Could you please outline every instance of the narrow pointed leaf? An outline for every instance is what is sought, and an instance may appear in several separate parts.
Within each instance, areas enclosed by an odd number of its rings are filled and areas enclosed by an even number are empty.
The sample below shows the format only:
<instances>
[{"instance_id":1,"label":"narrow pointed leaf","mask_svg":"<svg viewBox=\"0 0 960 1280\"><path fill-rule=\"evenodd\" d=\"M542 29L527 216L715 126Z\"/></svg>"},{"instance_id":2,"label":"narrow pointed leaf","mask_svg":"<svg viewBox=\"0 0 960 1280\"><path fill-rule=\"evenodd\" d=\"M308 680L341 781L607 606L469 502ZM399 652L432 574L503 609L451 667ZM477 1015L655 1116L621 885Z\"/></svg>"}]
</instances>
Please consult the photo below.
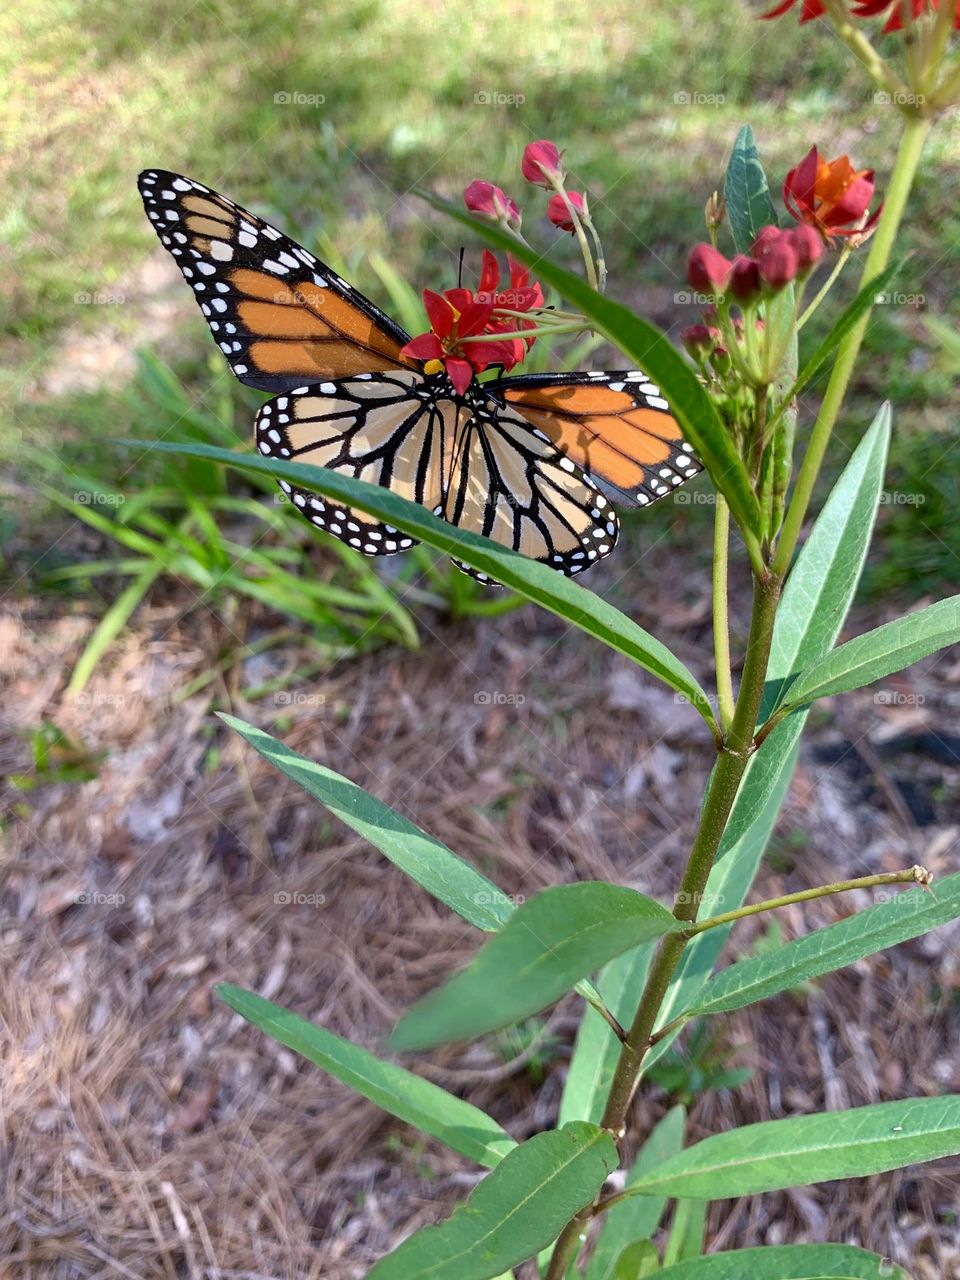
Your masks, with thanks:
<instances>
[{"instance_id":1,"label":"narrow pointed leaf","mask_svg":"<svg viewBox=\"0 0 960 1280\"><path fill-rule=\"evenodd\" d=\"M223 983L216 988L218 997L253 1025L323 1069L390 1114L406 1122L481 1165L492 1167L518 1145L494 1120L479 1109L413 1073L381 1059L366 1050L249 991Z\"/></svg>"},{"instance_id":2,"label":"narrow pointed leaf","mask_svg":"<svg viewBox=\"0 0 960 1280\"><path fill-rule=\"evenodd\" d=\"M469 923L486 932L498 931L515 909L511 898L447 847L394 810L340 774L306 758L261 729L221 712L220 718L243 737L261 755L385 855L395 866L439 901L443 902ZM595 1008L603 1003L592 983L582 979L575 988Z\"/></svg>"},{"instance_id":3,"label":"narrow pointed leaf","mask_svg":"<svg viewBox=\"0 0 960 1280\"><path fill-rule=\"evenodd\" d=\"M267 761L289 777L337 817L381 851L395 865L424 889L476 927L492 933L499 929L515 909L510 899L494 884L441 843L342 775L306 758L262 730L232 716L221 714L221 719L245 739Z\"/></svg>"},{"instance_id":4,"label":"narrow pointed leaf","mask_svg":"<svg viewBox=\"0 0 960 1280\"><path fill-rule=\"evenodd\" d=\"M725 1199L810 1184L872 1175L960 1153L960 1095L881 1103L844 1111L802 1116L755 1124L713 1135L688 1148L638 1180L632 1190L640 1194L701 1199Z\"/></svg>"},{"instance_id":5,"label":"narrow pointed leaf","mask_svg":"<svg viewBox=\"0 0 960 1280\"><path fill-rule=\"evenodd\" d=\"M666 1204L666 1197L638 1196L615 1205L604 1215L602 1228L586 1272L586 1280L616 1280L616 1265L629 1243L651 1237L658 1226ZM685 1108L677 1106L670 1110L656 1126L643 1146L627 1178L626 1187L631 1186L646 1173L652 1171L682 1148L686 1118Z\"/></svg>"},{"instance_id":6,"label":"narrow pointed leaf","mask_svg":"<svg viewBox=\"0 0 960 1280\"><path fill-rule=\"evenodd\" d=\"M723 492L740 527L754 540L760 535L761 512L745 467L719 414L693 369L673 346L668 336L625 306L597 292L580 277L561 268L492 223L479 221L455 206L426 195L428 201L449 216L472 229L483 240L529 266L541 282L557 289L591 321L593 328L627 356L629 361L646 373L660 387L687 438L705 464L717 489Z\"/></svg>"},{"instance_id":7,"label":"narrow pointed leaf","mask_svg":"<svg viewBox=\"0 0 960 1280\"><path fill-rule=\"evenodd\" d=\"M823 657L834 644L850 608L869 545L881 493L890 433L890 406L884 405L863 437L830 494L789 575L778 610L771 650L762 720L775 708L791 678Z\"/></svg>"},{"instance_id":8,"label":"narrow pointed leaf","mask_svg":"<svg viewBox=\"0 0 960 1280\"><path fill-rule=\"evenodd\" d=\"M802 1245L765 1247L717 1253L698 1260L681 1263L659 1272L656 1280L781 1280L817 1280L821 1277L841 1277L851 1280L909 1280L903 1270L883 1258L852 1246L833 1244Z\"/></svg>"},{"instance_id":9,"label":"narrow pointed leaf","mask_svg":"<svg viewBox=\"0 0 960 1280\"><path fill-rule=\"evenodd\" d=\"M777 214L771 198L767 181L760 160L751 126L745 124L737 135L726 172L724 190L728 221L737 252L744 254L748 253L761 228L778 222Z\"/></svg>"},{"instance_id":10,"label":"narrow pointed leaf","mask_svg":"<svg viewBox=\"0 0 960 1280\"><path fill-rule=\"evenodd\" d=\"M713 732L716 723L707 696L690 671L666 646L600 597L557 571L486 538L457 528L416 504L386 489L324 468L201 445L138 442L136 448L211 459L244 471L285 479L333 498L340 504L357 507L405 533L468 564L620 652L691 700Z\"/></svg>"},{"instance_id":11,"label":"narrow pointed leaf","mask_svg":"<svg viewBox=\"0 0 960 1280\"><path fill-rule=\"evenodd\" d=\"M396 1027L390 1041L394 1049L420 1049L480 1035L512 1024L547 1007L613 957L630 948L683 927L664 907L634 890L600 882L585 882L546 888L515 910L499 933L489 940L466 969L412 1007Z\"/></svg>"},{"instance_id":12,"label":"narrow pointed leaf","mask_svg":"<svg viewBox=\"0 0 960 1280\"><path fill-rule=\"evenodd\" d=\"M367 1280L490 1280L509 1268L531 1257L557 1236L568 1220L593 1200L609 1173L617 1166L617 1151L610 1135L596 1126L577 1122L558 1130L538 1134L509 1153L447 1221L417 1232L367 1273Z\"/></svg>"},{"instance_id":13,"label":"narrow pointed leaf","mask_svg":"<svg viewBox=\"0 0 960 1280\"><path fill-rule=\"evenodd\" d=\"M646 1280L660 1271L659 1255L656 1248L650 1240L639 1240L628 1246L617 1260L613 1280Z\"/></svg>"},{"instance_id":14,"label":"narrow pointed leaf","mask_svg":"<svg viewBox=\"0 0 960 1280\"><path fill-rule=\"evenodd\" d=\"M960 642L960 595L955 595L879 627L840 646L800 674L787 690L784 699L790 705L805 705L821 697L831 696L868 685L886 676L899 671L942 648Z\"/></svg>"},{"instance_id":15,"label":"narrow pointed leaf","mask_svg":"<svg viewBox=\"0 0 960 1280\"><path fill-rule=\"evenodd\" d=\"M690 1017L733 1011L849 965L869 955L921 935L960 916L960 872L934 884L931 889L916 888L894 892L888 900L786 944L769 954L752 957L728 967L709 981L695 1007L690 1012Z\"/></svg>"}]
</instances>

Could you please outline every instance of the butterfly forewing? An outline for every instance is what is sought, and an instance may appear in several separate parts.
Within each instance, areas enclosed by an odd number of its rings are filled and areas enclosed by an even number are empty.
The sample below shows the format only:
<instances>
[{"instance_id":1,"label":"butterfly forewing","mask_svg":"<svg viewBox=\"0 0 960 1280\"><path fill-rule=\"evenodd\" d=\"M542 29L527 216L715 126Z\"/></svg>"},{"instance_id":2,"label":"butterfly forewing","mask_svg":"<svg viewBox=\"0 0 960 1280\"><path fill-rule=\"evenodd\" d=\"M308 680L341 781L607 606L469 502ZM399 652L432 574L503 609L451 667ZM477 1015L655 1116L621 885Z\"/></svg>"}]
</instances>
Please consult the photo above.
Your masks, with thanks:
<instances>
[{"instance_id":1,"label":"butterfly forewing","mask_svg":"<svg viewBox=\"0 0 960 1280\"><path fill-rule=\"evenodd\" d=\"M256 421L257 447L262 454L326 467L384 487L437 513L441 507L445 453L449 458L458 408L444 382L406 371L390 374L368 375L304 386L270 401L261 408ZM283 481L282 486L301 513L315 525L368 555L392 554L413 545L414 540L357 509L347 508Z\"/></svg>"},{"instance_id":2,"label":"butterfly forewing","mask_svg":"<svg viewBox=\"0 0 960 1280\"><path fill-rule=\"evenodd\" d=\"M305 382L408 367L410 363L398 354L409 335L320 260L272 226L211 189L179 174L149 169L140 175L139 186L147 215L193 291L215 339L236 376L246 384L268 392L288 391Z\"/></svg>"},{"instance_id":3,"label":"butterfly forewing","mask_svg":"<svg viewBox=\"0 0 960 1280\"><path fill-rule=\"evenodd\" d=\"M647 506L702 470L659 389L641 371L528 375L505 379L490 388L529 423L544 433L565 455L605 486L618 505Z\"/></svg>"}]
</instances>

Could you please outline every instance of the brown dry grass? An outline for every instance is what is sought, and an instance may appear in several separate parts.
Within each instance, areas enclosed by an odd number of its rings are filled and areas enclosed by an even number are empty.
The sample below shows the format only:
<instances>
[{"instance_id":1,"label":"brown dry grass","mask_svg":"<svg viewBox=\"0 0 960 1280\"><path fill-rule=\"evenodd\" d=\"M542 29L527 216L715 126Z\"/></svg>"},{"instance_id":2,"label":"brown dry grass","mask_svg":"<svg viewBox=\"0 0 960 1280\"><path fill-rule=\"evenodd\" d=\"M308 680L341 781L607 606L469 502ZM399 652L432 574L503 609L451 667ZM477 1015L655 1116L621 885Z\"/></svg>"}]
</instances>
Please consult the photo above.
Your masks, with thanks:
<instances>
[{"instance_id":1,"label":"brown dry grass","mask_svg":"<svg viewBox=\"0 0 960 1280\"><path fill-rule=\"evenodd\" d=\"M263 725L410 815L516 895L573 878L614 878L666 896L690 833L710 750L695 718L620 660L529 609L490 623L455 626L432 617L423 655L380 653L295 690L291 703L245 702L242 687L298 665L290 649L238 665L196 697L178 698L187 681L208 668L230 639L217 619L199 609L184 619L181 600L156 598L79 701L64 699L63 684L90 622L28 599L1 623L8 724L0 749L5 774L28 768L25 732L46 717L101 759L93 780L8 790L2 889L0 1116L3 1147L0 1276L27 1280L306 1277L353 1280L412 1228L439 1217L479 1176L454 1155L397 1124L218 1005L210 990L222 978L247 986L373 1048L409 1001L470 955L478 937L252 755L211 716L215 704ZM756 1068L752 1081L734 1093L702 1095L693 1111L693 1135L775 1116L960 1088L957 1048L960 932L953 927L739 1016L721 1032L730 1060ZM767 894L922 861L941 874L956 866L957 769L922 755L893 760L879 790L872 772L819 762L809 746L757 893ZM923 1280L960 1276L955 1165L942 1163L901 1174L713 1206L711 1248L820 1239L848 1240L893 1256ZM509 1062L492 1041L419 1059L415 1068L494 1113L518 1139L553 1123L579 1006L571 997L550 1016L545 1084L539 1089L525 1055ZM928 699L921 709L877 708L868 695L823 718L812 742L864 738L875 745L906 728L935 732L947 722L959 672L933 663L913 681ZM682 608L668 598L672 576L662 569L632 612L670 637L695 666L703 632L705 584L696 579ZM918 829L889 799L901 772L934 794L934 821ZM865 902L830 900L785 915L786 937L816 927ZM651 1088L638 1106L641 1128L661 1114L669 1099ZM524 695L523 705L477 705L481 689ZM766 928L752 923L736 936L740 952ZM321 906L281 901L275 895L315 895Z\"/></svg>"}]
</instances>

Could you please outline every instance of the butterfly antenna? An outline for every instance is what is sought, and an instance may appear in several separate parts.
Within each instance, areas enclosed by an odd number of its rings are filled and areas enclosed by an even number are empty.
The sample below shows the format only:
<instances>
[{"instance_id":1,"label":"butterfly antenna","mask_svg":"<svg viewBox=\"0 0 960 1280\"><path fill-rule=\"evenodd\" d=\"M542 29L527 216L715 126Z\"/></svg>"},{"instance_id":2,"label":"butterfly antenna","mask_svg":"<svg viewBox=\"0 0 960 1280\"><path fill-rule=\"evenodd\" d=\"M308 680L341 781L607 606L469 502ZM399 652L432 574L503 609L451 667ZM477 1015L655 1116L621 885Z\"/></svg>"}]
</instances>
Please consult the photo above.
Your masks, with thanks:
<instances>
[{"instance_id":1,"label":"butterfly antenna","mask_svg":"<svg viewBox=\"0 0 960 1280\"><path fill-rule=\"evenodd\" d=\"M458 277L458 288L462 288L463 264L464 264L465 248L461 245L459 252Z\"/></svg>"}]
</instances>

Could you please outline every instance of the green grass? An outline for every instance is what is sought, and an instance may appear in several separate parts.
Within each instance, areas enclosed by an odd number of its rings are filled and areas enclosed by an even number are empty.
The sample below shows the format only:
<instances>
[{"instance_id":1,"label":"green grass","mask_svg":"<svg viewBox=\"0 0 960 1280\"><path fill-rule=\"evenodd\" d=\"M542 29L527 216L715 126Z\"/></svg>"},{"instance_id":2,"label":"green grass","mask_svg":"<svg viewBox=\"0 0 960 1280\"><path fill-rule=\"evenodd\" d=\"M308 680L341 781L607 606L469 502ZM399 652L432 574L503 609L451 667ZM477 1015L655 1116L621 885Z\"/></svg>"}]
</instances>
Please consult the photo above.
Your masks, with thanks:
<instances>
[{"instance_id":1,"label":"green grass","mask_svg":"<svg viewBox=\"0 0 960 1280\"><path fill-rule=\"evenodd\" d=\"M610 289L670 326L697 318L675 302L688 245L702 235L702 201L719 181L737 126L751 120L774 187L812 142L876 167L881 190L898 129L893 109L878 106L834 39L791 18L762 24L747 6L714 0L671 6L625 0L580 7L551 0L522 8L502 0L471 8L365 0L307 6L276 0L230 5L223 0L162 0L141 20L118 0L38 0L0 18L3 113L8 137L6 199L0 215L0 389L13 408L0 427L0 456L19 463L28 483L65 494L120 485L125 507L65 511L50 494L3 516L8 541L34 549L74 517L105 516L103 560L117 562L102 574L58 563L55 547L43 557L33 583L64 591L102 591L104 612L149 573L129 547L131 531L154 538L162 549L135 553L166 573L176 543L178 574L200 591L224 551L230 517L263 524L266 561L244 560L242 575L303 579L314 534L280 528L287 514L267 495L224 489L209 475L195 492L166 491L155 459L118 456L109 439L172 434L245 443L257 398L233 383L185 294L166 324L148 320L140 271L159 251L135 191L135 174L150 163L183 169L273 219L414 328L420 288L454 283L461 234L407 191L422 186L452 197L477 175L498 181L525 205L527 232L573 264L573 245L544 224L542 197L518 179L518 158L529 139L549 135L564 145L576 182L587 187L612 268ZM912 483L931 485L931 500L884 522L884 544L899 564L919 565L930 588L952 572L949 528L957 465L949 449L956 381L915 309L879 307L840 436L851 445L882 395L894 398L900 431L893 462ZM912 255L900 286L954 327L960 245L960 135L947 127L930 147L902 247ZM156 349L175 362L175 374L159 404L147 380L93 391L45 390L78 339L106 330L121 347ZM320 586L355 591L369 604L384 591L367 564L353 564L322 538L324 570L309 591L312 629L327 642L334 591L321 603ZM472 586L422 555L403 573L426 598L462 612L485 607ZM686 508L679 521L695 546L705 509ZM877 591L918 581L911 570L875 579ZM414 624L396 612L387 632L397 640ZM470 245L464 274L472 279L480 254ZM943 458L920 480L913 472L927 458ZM214 591L241 589L229 575Z\"/></svg>"}]
</instances>

